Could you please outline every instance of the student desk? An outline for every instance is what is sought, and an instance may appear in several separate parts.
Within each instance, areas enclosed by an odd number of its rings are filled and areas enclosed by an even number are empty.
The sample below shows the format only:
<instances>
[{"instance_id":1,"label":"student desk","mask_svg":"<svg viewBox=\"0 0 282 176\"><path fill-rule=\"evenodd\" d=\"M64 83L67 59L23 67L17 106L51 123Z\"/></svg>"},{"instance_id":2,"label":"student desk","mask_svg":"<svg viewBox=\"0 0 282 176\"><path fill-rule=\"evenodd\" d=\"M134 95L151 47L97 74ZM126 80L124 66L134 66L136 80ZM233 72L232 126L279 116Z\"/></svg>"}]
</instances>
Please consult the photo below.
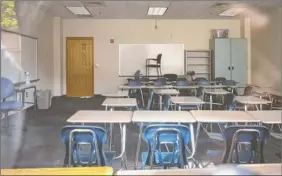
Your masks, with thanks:
<instances>
[{"instance_id":1,"label":"student desk","mask_svg":"<svg viewBox=\"0 0 282 176\"><path fill-rule=\"evenodd\" d=\"M115 107L136 107L138 109L137 103L135 98L106 98L102 104L103 107L104 105L107 111L109 106L112 111L114 108Z\"/></svg>"},{"instance_id":2,"label":"student desk","mask_svg":"<svg viewBox=\"0 0 282 176\"><path fill-rule=\"evenodd\" d=\"M137 147L135 162L135 169L137 168L140 150L141 140L143 127L143 123L189 123L189 127L191 132L192 153L190 158L194 158L193 157L195 153L195 146L194 129L193 125L196 121L190 113L185 111L134 111L132 119L132 122L137 123L141 123L139 130L139 137Z\"/></svg>"},{"instance_id":3,"label":"student desk","mask_svg":"<svg viewBox=\"0 0 282 176\"><path fill-rule=\"evenodd\" d=\"M262 111L248 111L248 113L252 115L255 118L259 120L261 120L262 123L271 125L270 134L274 137L281 140L282 139L281 130L282 132L281 123L282 123L281 116L282 111L280 110L266 110ZM273 126L274 124L277 125L280 130L280 134L278 131L278 133L273 131Z\"/></svg>"},{"instance_id":4,"label":"student desk","mask_svg":"<svg viewBox=\"0 0 282 176\"><path fill-rule=\"evenodd\" d=\"M210 168L206 168L196 169L198 168L192 169L177 169L157 170L121 170L116 172L115 175L211 175L215 172L216 172L218 167L214 167ZM250 171L260 175L281 175L281 167L282 167L281 163L276 163L278 164L252 164L232 165L235 167L240 168L247 169Z\"/></svg>"},{"instance_id":5,"label":"student desk","mask_svg":"<svg viewBox=\"0 0 282 176\"><path fill-rule=\"evenodd\" d=\"M121 153L116 159L122 158L122 165L123 163L125 167L127 167L125 151L126 141L126 124L131 123L132 113L131 111L108 111L88 110L83 110L77 112L67 120L67 122L74 123L83 123L81 124L88 123L111 123L109 124L118 123L120 124L121 140ZM111 130L110 133L110 149L111 151L112 132Z\"/></svg>"},{"instance_id":6,"label":"student desk","mask_svg":"<svg viewBox=\"0 0 282 176\"><path fill-rule=\"evenodd\" d=\"M178 95L179 93L180 92L174 89L156 89L155 91L154 89L154 93L158 95L159 95L159 107L161 111L162 109L162 96L165 95Z\"/></svg>"},{"instance_id":7,"label":"student desk","mask_svg":"<svg viewBox=\"0 0 282 176\"><path fill-rule=\"evenodd\" d=\"M217 110L213 111L209 110L192 110L194 111L189 111L196 120L198 122L197 125L196 139L198 139L199 132L201 124L204 123L216 123L218 124L222 134L223 130L220 126L219 123L259 123L260 121L244 111L225 111ZM222 140L222 135L217 133L209 132L203 127L205 131L211 139L212 138Z\"/></svg>"},{"instance_id":8,"label":"student desk","mask_svg":"<svg viewBox=\"0 0 282 176\"><path fill-rule=\"evenodd\" d=\"M208 88L210 89L204 89L204 93L211 95L210 96L210 110L212 110L212 95L225 95L229 93L231 93L225 90L221 89L214 88L216 89L212 89Z\"/></svg>"},{"instance_id":9,"label":"student desk","mask_svg":"<svg viewBox=\"0 0 282 176\"><path fill-rule=\"evenodd\" d=\"M36 92L37 88L36 90L36 85L34 84L27 85L23 84L21 85L20 85L16 87L15 86L15 91L16 93L20 93L21 95L21 99L24 106L25 103L30 104L32 104L34 105L34 109L36 109L37 105L37 99ZM26 97L25 93L27 89L28 90L29 89L34 89L34 101L33 103L31 102L25 102L25 95ZM31 106L27 106L27 108L29 107ZM25 106L24 107L25 109Z\"/></svg>"},{"instance_id":10,"label":"student desk","mask_svg":"<svg viewBox=\"0 0 282 176\"><path fill-rule=\"evenodd\" d=\"M203 104L205 104L205 102L198 98L194 96L178 96L176 97L171 97L171 102L177 105L179 105L179 109L177 110L181 111L181 106L186 105L196 105L199 110L199 106Z\"/></svg>"},{"instance_id":11,"label":"student desk","mask_svg":"<svg viewBox=\"0 0 282 176\"><path fill-rule=\"evenodd\" d=\"M200 87L202 87L206 89L220 89L225 88L228 86L226 85L200 85Z\"/></svg>"},{"instance_id":12,"label":"student desk","mask_svg":"<svg viewBox=\"0 0 282 176\"><path fill-rule=\"evenodd\" d=\"M23 169L1 169L1 175L113 175L113 169L110 167L104 166L106 167L86 167L62 168L41 168Z\"/></svg>"},{"instance_id":13,"label":"student desk","mask_svg":"<svg viewBox=\"0 0 282 176\"><path fill-rule=\"evenodd\" d=\"M240 103L243 104L244 104L245 110L246 112L247 110L247 105L256 105L257 109L258 109L257 105L268 104L272 102L268 100L267 100L252 96L236 96L235 99L235 101ZM260 109L262 109L261 107Z\"/></svg>"},{"instance_id":14,"label":"student desk","mask_svg":"<svg viewBox=\"0 0 282 176\"><path fill-rule=\"evenodd\" d=\"M101 95L104 96L108 98L119 98L128 97L128 91L119 91L115 93L105 93Z\"/></svg>"},{"instance_id":15,"label":"student desk","mask_svg":"<svg viewBox=\"0 0 282 176\"><path fill-rule=\"evenodd\" d=\"M120 88L118 89L125 90L139 90L141 95L141 99L143 107L145 106L144 101L143 93L142 89L146 88L148 87L144 85L138 86L130 86L122 85L118 87Z\"/></svg>"},{"instance_id":16,"label":"student desk","mask_svg":"<svg viewBox=\"0 0 282 176\"><path fill-rule=\"evenodd\" d=\"M180 90L186 89L187 90L191 89L195 91L195 96L197 93L197 89L201 86L197 85L190 85L186 86L174 86L175 89L179 91Z\"/></svg>"}]
</instances>

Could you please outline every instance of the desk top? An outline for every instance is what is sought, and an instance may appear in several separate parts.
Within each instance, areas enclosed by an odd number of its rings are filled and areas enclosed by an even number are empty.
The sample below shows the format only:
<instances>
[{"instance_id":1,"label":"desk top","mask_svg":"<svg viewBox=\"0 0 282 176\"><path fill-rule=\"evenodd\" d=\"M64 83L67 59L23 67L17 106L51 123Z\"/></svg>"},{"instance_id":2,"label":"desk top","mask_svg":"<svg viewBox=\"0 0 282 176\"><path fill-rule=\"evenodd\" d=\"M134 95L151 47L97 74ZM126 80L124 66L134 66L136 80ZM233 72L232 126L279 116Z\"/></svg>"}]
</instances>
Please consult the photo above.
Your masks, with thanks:
<instances>
[{"instance_id":1,"label":"desk top","mask_svg":"<svg viewBox=\"0 0 282 176\"><path fill-rule=\"evenodd\" d=\"M282 123L281 116L282 111L280 110L265 110L261 111L248 111L246 112L250 114L257 119L262 121L263 123L270 124L275 124Z\"/></svg>"},{"instance_id":2,"label":"desk top","mask_svg":"<svg viewBox=\"0 0 282 176\"><path fill-rule=\"evenodd\" d=\"M119 91L115 93L106 93L102 94L102 96L109 97L127 97L128 95L128 91Z\"/></svg>"},{"instance_id":3,"label":"desk top","mask_svg":"<svg viewBox=\"0 0 282 176\"><path fill-rule=\"evenodd\" d=\"M216 171L218 167L213 167L209 168L203 168L197 169L199 168L191 169L177 169L159 170L124 170L118 171L114 174L117 175L211 175ZM281 175L281 164L243 164L241 165L233 165L236 167L247 169L260 175Z\"/></svg>"},{"instance_id":4,"label":"desk top","mask_svg":"<svg viewBox=\"0 0 282 176\"><path fill-rule=\"evenodd\" d=\"M228 87L225 85L200 85L200 87L211 89L218 89Z\"/></svg>"},{"instance_id":5,"label":"desk top","mask_svg":"<svg viewBox=\"0 0 282 176\"><path fill-rule=\"evenodd\" d=\"M130 86L122 85L118 87L120 88L118 89L142 89L148 87L144 85L138 86Z\"/></svg>"},{"instance_id":6,"label":"desk top","mask_svg":"<svg viewBox=\"0 0 282 176\"><path fill-rule=\"evenodd\" d=\"M137 103L135 98L106 98L102 104L102 106L118 107L130 107L137 106Z\"/></svg>"},{"instance_id":7,"label":"desk top","mask_svg":"<svg viewBox=\"0 0 282 176\"><path fill-rule=\"evenodd\" d=\"M1 169L1 175L113 175L113 169L110 167L75 167L69 168L66 167L62 168L42 168L22 169Z\"/></svg>"},{"instance_id":8,"label":"desk top","mask_svg":"<svg viewBox=\"0 0 282 176\"><path fill-rule=\"evenodd\" d=\"M147 86L146 88L153 89L170 89L174 87L171 85L157 86L149 85L151 86Z\"/></svg>"},{"instance_id":9,"label":"desk top","mask_svg":"<svg viewBox=\"0 0 282 176\"><path fill-rule=\"evenodd\" d=\"M34 84L27 85L23 84L21 85L20 85L16 87L15 88L16 91L19 91L32 88L36 87L36 85Z\"/></svg>"},{"instance_id":10,"label":"desk top","mask_svg":"<svg viewBox=\"0 0 282 176\"><path fill-rule=\"evenodd\" d=\"M189 85L187 86L173 86L174 88L179 89L195 89L200 87L197 85Z\"/></svg>"},{"instance_id":11,"label":"desk top","mask_svg":"<svg viewBox=\"0 0 282 176\"><path fill-rule=\"evenodd\" d=\"M180 92L175 89L158 89L154 90L155 95L156 94L165 95L178 95L179 93Z\"/></svg>"},{"instance_id":12,"label":"desk top","mask_svg":"<svg viewBox=\"0 0 282 176\"><path fill-rule=\"evenodd\" d=\"M206 103L197 97L193 96L179 96L177 97L171 97L171 101L176 104L185 105L197 105L204 104Z\"/></svg>"},{"instance_id":13,"label":"desk top","mask_svg":"<svg viewBox=\"0 0 282 176\"><path fill-rule=\"evenodd\" d=\"M259 122L261 121L255 118L251 115L244 111L231 111L213 110L214 111L206 110L192 110L190 112L195 119L200 122L207 123L224 123L229 122L233 123L238 122Z\"/></svg>"},{"instance_id":14,"label":"desk top","mask_svg":"<svg viewBox=\"0 0 282 176\"><path fill-rule=\"evenodd\" d=\"M278 96L282 96L282 92L280 91L274 90L270 88L255 88L253 91L260 94L265 93L272 94Z\"/></svg>"},{"instance_id":15,"label":"desk top","mask_svg":"<svg viewBox=\"0 0 282 176\"><path fill-rule=\"evenodd\" d=\"M271 103L271 101L263 99L257 98L259 97L249 96L237 96L235 97L235 101L236 101L243 104L256 104L254 105L259 104L266 104Z\"/></svg>"},{"instance_id":16,"label":"desk top","mask_svg":"<svg viewBox=\"0 0 282 176\"><path fill-rule=\"evenodd\" d=\"M236 85L229 85L226 87L231 88L244 88L248 86L245 84L238 84Z\"/></svg>"},{"instance_id":17,"label":"desk top","mask_svg":"<svg viewBox=\"0 0 282 176\"><path fill-rule=\"evenodd\" d=\"M208 94L219 95L224 95L229 93L231 93L227 91L222 89L205 89L204 92Z\"/></svg>"},{"instance_id":18,"label":"desk top","mask_svg":"<svg viewBox=\"0 0 282 176\"><path fill-rule=\"evenodd\" d=\"M179 123L187 123L196 122L195 120L189 112L183 111L134 111L132 119L132 122L158 122L162 123L164 122Z\"/></svg>"},{"instance_id":19,"label":"desk top","mask_svg":"<svg viewBox=\"0 0 282 176\"><path fill-rule=\"evenodd\" d=\"M67 122L74 123L130 123L131 121L132 116L132 112L130 111L108 111L90 110L82 110L77 112L68 119Z\"/></svg>"}]
</instances>

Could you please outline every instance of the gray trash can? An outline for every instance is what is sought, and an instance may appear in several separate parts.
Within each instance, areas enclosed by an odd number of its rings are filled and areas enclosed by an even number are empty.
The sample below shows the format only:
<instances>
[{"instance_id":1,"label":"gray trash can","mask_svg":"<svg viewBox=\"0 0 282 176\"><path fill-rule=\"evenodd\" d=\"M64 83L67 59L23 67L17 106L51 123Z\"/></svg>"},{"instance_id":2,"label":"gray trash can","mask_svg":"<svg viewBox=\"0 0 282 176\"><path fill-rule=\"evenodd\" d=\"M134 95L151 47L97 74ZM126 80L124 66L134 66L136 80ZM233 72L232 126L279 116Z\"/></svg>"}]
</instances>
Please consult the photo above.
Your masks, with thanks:
<instances>
[{"instance_id":1,"label":"gray trash can","mask_svg":"<svg viewBox=\"0 0 282 176\"><path fill-rule=\"evenodd\" d=\"M37 90L36 94L37 98L37 109L49 109L51 106L51 90Z\"/></svg>"}]
</instances>

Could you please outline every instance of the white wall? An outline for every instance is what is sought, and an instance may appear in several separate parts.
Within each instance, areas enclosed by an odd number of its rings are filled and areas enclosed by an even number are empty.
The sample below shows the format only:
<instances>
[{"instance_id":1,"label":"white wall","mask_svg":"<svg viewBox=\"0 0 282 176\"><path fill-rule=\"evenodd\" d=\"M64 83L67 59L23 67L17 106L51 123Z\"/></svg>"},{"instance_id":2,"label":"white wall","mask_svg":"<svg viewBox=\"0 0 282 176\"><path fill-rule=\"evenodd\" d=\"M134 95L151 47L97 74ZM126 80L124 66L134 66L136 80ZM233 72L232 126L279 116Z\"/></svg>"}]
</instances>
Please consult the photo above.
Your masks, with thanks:
<instances>
[{"instance_id":1,"label":"white wall","mask_svg":"<svg viewBox=\"0 0 282 176\"><path fill-rule=\"evenodd\" d=\"M50 89L53 90L54 81L53 56L53 18L47 13L40 8L40 2L29 3L25 2L18 2L17 7L17 14L19 22L20 32L24 34L38 38L38 76L40 80L38 83L38 88Z\"/></svg>"},{"instance_id":2,"label":"white wall","mask_svg":"<svg viewBox=\"0 0 282 176\"><path fill-rule=\"evenodd\" d=\"M94 75L94 90L96 95L105 92L112 92L116 90L118 85L125 80L118 77L118 55L118 45L122 43L136 44L143 43L166 43L170 42L170 34L172 37L172 43L185 43L185 49L209 49L210 29L225 28L229 29L229 36L232 38L240 37L240 20L158 20L158 29L155 31L155 20L95 20L85 19L83 20L67 19L63 21L63 38L64 42L63 49L63 94L66 94L66 73L65 69L66 57L65 53L66 43L66 37L94 37L94 63L99 64L99 68L95 68ZM111 38L115 39L114 45L109 42ZM53 75L56 77L60 77L60 75Z\"/></svg>"},{"instance_id":3,"label":"white wall","mask_svg":"<svg viewBox=\"0 0 282 176\"><path fill-rule=\"evenodd\" d=\"M264 16L266 19L264 24L257 24L258 18L254 16L251 20L251 38L252 46L251 44L252 58L252 83L257 84L271 86L276 90L281 91L281 67L282 53L281 55L282 47L282 9L273 9L268 12L264 12Z\"/></svg>"}]
</instances>

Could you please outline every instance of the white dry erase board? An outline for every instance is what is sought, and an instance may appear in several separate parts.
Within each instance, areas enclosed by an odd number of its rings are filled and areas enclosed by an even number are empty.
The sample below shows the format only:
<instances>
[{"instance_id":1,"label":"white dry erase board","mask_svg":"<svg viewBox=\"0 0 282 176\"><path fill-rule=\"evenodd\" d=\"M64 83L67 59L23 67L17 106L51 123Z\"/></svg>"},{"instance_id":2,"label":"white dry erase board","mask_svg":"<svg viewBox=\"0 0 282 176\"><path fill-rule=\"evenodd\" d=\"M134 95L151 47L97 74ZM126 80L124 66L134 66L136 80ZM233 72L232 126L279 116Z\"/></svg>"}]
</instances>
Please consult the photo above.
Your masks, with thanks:
<instances>
[{"instance_id":1,"label":"white dry erase board","mask_svg":"<svg viewBox=\"0 0 282 176\"><path fill-rule=\"evenodd\" d=\"M1 77L5 77L11 80L15 83L21 82L25 81L25 72L29 72L31 80L38 79L37 66L37 38L32 37L12 32L1 30Z\"/></svg>"},{"instance_id":2,"label":"white dry erase board","mask_svg":"<svg viewBox=\"0 0 282 176\"><path fill-rule=\"evenodd\" d=\"M162 70L162 74L173 73L179 75L184 75L184 44L119 44L119 76L133 76L136 71L139 70L141 71L141 74L146 75L146 59L152 58L156 58L158 54L162 54L161 65ZM156 68L150 68L150 76L157 76ZM150 62L153 63L155 62Z\"/></svg>"}]
</instances>

